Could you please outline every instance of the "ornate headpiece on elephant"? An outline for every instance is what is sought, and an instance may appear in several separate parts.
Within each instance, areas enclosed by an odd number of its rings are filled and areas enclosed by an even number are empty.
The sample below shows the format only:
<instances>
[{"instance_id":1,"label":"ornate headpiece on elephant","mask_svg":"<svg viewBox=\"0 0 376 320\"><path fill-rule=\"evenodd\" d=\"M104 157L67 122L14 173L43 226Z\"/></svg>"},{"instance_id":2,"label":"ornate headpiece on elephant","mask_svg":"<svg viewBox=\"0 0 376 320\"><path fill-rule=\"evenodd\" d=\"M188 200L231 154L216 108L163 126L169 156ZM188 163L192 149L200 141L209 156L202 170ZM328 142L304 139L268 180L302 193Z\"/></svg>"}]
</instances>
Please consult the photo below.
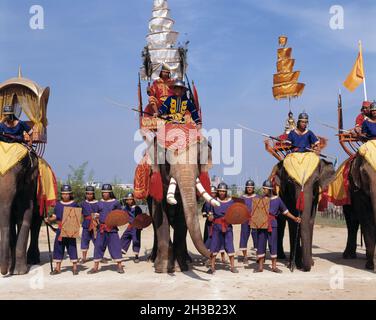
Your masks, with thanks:
<instances>
[{"instance_id":1,"label":"ornate headpiece on elephant","mask_svg":"<svg viewBox=\"0 0 376 320\"><path fill-rule=\"evenodd\" d=\"M86 192L87 194L90 193L95 193L95 187L93 186L86 186L85 190L85 194Z\"/></svg>"},{"instance_id":2,"label":"ornate headpiece on elephant","mask_svg":"<svg viewBox=\"0 0 376 320\"><path fill-rule=\"evenodd\" d=\"M301 121L307 121L308 123L309 118L308 114L304 112L302 113L300 113L298 117L298 122Z\"/></svg>"},{"instance_id":3,"label":"ornate headpiece on elephant","mask_svg":"<svg viewBox=\"0 0 376 320\"><path fill-rule=\"evenodd\" d=\"M72 187L69 185L67 184L65 184L61 186L61 194L71 194L72 192Z\"/></svg>"},{"instance_id":4,"label":"ornate headpiece on elephant","mask_svg":"<svg viewBox=\"0 0 376 320\"><path fill-rule=\"evenodd\" d=\"M15 114L14 110L14 106L10 105L6 105L3 107L2 114L5 115L13 115Z\"/></svg>"},{"instance_id":5,"label":"ornate headpiece on elephant","mask_svg":"<svg viewBox=\"0 0 376 320\"><path fill-rule=\"evenodd\" d=\"M226 191L227 193L228 189L228 185L226 183L222 182L220 183L219 184L217 188L217 191Z\"/></svg>"},{"instance_id":6,"label":"ornate headpiece on elephant","mask_svg":"<svg viewBox=\"0 0 376 320\"><path fill-rule=\"evenodd\" d=\"M262 188L263 186L263 189L273 190L273 184L271 180L265 180L263 183Z\"/></svg>"},{"instance_id":7,"label":"ornate headpiece on elephant","mask_svg":"<svg viewBox=\"0 0 376 320\"><path fill-rule=\"evenodd\" d=\"M102 194L103 193L113 192L113 189L111 184L103 184L101 190Z\"/></svg>"}]
</instances>

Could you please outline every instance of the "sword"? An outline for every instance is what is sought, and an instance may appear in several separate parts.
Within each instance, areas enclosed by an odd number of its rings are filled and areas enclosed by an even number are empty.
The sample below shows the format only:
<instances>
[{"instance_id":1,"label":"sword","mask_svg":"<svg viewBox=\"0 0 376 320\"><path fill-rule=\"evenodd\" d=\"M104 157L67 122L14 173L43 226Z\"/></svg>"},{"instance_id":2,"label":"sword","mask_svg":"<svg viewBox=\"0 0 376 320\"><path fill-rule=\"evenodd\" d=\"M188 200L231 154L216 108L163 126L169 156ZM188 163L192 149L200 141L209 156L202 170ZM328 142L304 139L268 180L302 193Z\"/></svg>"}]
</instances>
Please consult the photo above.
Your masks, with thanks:
<instances>
[{"instance_id":1,"label":"sword","mask_svg":"<svg viewBox=\"0 0 376 320\"><path fill-rule=\"evenodd\" d=\"M337 131L338 131L346 133L351 133L351 130L342 129L338 129L338 128L332 125L322 122L318 121L319 125L320 123L321 125L334 130Z\"/></svg>"},{"instance_id":2,"label":"sword","mask_svg":"<svg viewBox=\"0 0 376 320\"><path fill-rule=\"evenodd\" d=\"M238 124L239 127L243 129L251 132L271 139L280 142L284 142L283 140L277 137L272 136L268 134L255 130L244 126L240 124ZM333 159L334 161L334 166L335 166L338 160L337 161L337 157L321 153L318 154L318 155L323 158L328 159ZM316 152L316 151L310 148L305 148L305 150L312 152ZM295 146L291 144L291 145L293 148L297 148L297 146Z\"/></svg>"}]
</instances>

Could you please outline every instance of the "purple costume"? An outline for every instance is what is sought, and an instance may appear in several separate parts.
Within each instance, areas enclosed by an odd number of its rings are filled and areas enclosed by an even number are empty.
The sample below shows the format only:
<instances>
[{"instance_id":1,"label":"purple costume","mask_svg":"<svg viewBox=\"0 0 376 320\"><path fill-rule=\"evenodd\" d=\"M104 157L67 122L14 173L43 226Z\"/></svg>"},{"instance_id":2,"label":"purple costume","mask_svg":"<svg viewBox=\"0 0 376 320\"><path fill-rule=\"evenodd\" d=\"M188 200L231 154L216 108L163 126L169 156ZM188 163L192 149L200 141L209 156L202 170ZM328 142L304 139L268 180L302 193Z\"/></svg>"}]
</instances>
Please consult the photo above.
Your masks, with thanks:
<instances>
[{"instance_id":1,"label":"purple costume","mask_svg":"<svg viewBox=\"0 0 376 320\"><path fill-rule=\"evenodd\" d=\"M290 142L293 146L293 151L291 152L305 152L310 151L306 149L310 149L312 145L317 144L319 143L319 139L317 137L312 131L308 130L306 130L304 134L299 134L298 135L297 130L292 130L288 135L287 142Z\"/></svg>"},{"instance_id":2,"label":"purple costume","mask_svg":"<svg viewBox=\"0 0 376 320\"><path fill-rule=\"evenodd\" d=\"M138 206L135 205L131 207L127 206L125 208L129 215L129 223L130 223L126 230L124 232L120 240L121 242L121 246L124 251L127 252L132 241L133 251L134 253L138 255L140 251L141 241L141 230L135 228L131 225L137 215L142 214L142 209Z\"/></svg>"},{"instance_id":3,"label":"purple costume","mask_svg":"<svg viewBox=\"0 0 376 320\"><path fill-rule=\"evenodd\" d=\"M234 256L235 253L233 241L233 230L232 225L225 223L224 218L227 209L235 202L231 199L222 201L218 198L217 199L220 203L220 207L212 207L214 219L211 229L212 233L212 237L210 245L210 250L215 256L223 247L229 256Z\"/></svg>"},{"instance_id":4,"label":"purple costume","mask_svg":"<svg viewBox=\"0 0 376 320\"><path fill-rule=\"evenodd\" d=\"M73 208L79 207L77 203L73 201L67 202L66 203L59 201L56 205L54 209L54 213L56 216L56 222L60 225L56 233L55 242L54 240L53 258L54 262L62 262L64 255L65 249L66 247L71 262L75 263L78 260L76 238L65 238L65 237L60 240L59 239L61 232L61 225L63 217L64 207L75 207Z\"/></svg>"},{"instance_id":5,"label":"purple costume","mask_svg":"<svg viewBox=\"0 0 376 320\"><path fill-rule=\"evenodd\" d=\"M276 217L280 214L288 214L288 209L280 198L276 196L272 196L270 200L269 213L269 219L270 223L269 225L269 229L257 229L257 257L261 258L265 257L267 242L269 246L271 258L277 258L277 244L278 240L277 223ZM271 228L271 232L269 231Z\"/></svg>"},{"instance_id":6,"label":"purple costume","mask_svg":"<svg viewBox=\"0 0 376 320\"><path fill-rule=\"evenodd\" d=\"M257 231L252 229L252 232L249 224L249 220L248 220L241 225L241 230L240 239L239 250L247 250L249 237L252 233L253 245L254 243L254 248L257 248ZM252 196L244 195L241 197L245 200L245 204L247 205L249 212L252 212L252 199L253 199L258 196L255 194L250 195Z\"/></svg>"},{"instance_id":7,"label":"purple costume","mask_svg":"<svg viewBox=\"0 0 376 320\"><path fill-rule=\"evenodd\" d=\"M81 203L83 219L82 226L81 246L81 250L85 252L88 251L90 242L91 241L95 243L94 235L94 231L89 231L90 223L91 223L92 213L98 213L99 208L98 203L98 201L96 200L90 202L86 200L85 201Z\"/></svg>"},{"instance_id":8,"label":"purple costume","mask_svg":"<svg viewBox=\"0 0 376 320\"><path fill-rule=\"evenodd\" d=\"M98 206L99 220L100 224L99 228L95 242L94 255L94 262L99 262L103 259L106 248L108 247L111 257L114 261L119 262L122 260L121 245L117 227L109 228L105 225L105 220L108 214L112 211L117 209L121 209L121 204L115 199L110 200L106 201L103 200L99 201Z\"/></svg>"}]
</instances>

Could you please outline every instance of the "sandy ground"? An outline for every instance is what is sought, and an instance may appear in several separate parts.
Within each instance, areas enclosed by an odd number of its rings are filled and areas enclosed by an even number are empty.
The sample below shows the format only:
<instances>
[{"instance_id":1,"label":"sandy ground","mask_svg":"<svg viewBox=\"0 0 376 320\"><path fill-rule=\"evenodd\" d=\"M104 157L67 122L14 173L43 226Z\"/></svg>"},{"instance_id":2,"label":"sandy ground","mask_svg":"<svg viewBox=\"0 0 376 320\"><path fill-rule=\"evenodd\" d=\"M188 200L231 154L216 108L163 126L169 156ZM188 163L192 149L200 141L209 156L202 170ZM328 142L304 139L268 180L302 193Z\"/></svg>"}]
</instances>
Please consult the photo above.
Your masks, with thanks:
<instances>
[{"instance_id":1,"label":"sandy ground","mask_svg":"<svg viewBox=\"0 0 376 320\"><path fill-rule=\"evenodd\" d=\"M315 265L309 274L297 270L291 273L281 261L278 266L283 270L283 274L274 274L269 270L270 260L267 260L266 270L260 274L254 274L252 270L256 267L254 251L250 250L251 260L249 266L244 266L240 259L236 263L240 272L233 275L228 269L228 265L218 264L218 271L214 276L206 274L207 270L189 238L189 245L194 261L189 272L183 273L179 272L172 275L154 273L153 265L145 260L152 246L153 232L151 227L143 231L142 236L141 263L137 264L133 262L133 253L124 257L125 274L115 273L115 266L110 262L102 265L102 272L95 275L85 274L93 264L92 260L80 267L80 274L73 277L69 260L63 261L63 273L54 277L49 275L50 269L45 228L42 229L40 242L43 262L41 266L34 266L26 276L0 277L0 299L146 299L203 299L207 300L222 299L376 299L376 274L364 269L365 259L363 248L358 247L358 260L343 260L341 256L346 240L346 229L320 226L316 226L314 234L314 246L313 250ZM235 246L239 243L240 226L234 226Z\"/></svg>"}]
</instances>

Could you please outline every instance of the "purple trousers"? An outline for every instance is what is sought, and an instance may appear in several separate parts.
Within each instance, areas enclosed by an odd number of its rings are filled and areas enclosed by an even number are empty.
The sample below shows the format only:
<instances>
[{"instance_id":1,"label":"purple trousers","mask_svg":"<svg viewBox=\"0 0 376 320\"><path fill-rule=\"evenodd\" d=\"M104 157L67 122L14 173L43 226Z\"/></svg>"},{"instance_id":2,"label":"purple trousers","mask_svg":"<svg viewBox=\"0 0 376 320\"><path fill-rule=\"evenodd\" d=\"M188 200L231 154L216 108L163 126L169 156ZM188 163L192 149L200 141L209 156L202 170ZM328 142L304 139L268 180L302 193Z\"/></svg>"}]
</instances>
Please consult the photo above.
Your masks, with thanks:
<instances>
[{"instance_id":1,"label":"purple trousers","mask_svg":"<svg viewBox=\"0 0 376 320\"><path fill-rule=\"evenodd\" d=\"M94 233L91 231L90 233L89 229L85 228L82 229L81 244L81 250L84 251L88 251L90 242L91 240L95 245Z\"/></svg>"},{"instance_id":2,"label":"purple trousers","mask_svg":"<svg viewBox=\"0 0 376 320\"><path fill-rule=\"evenodd\" d=\"M59 228L56 233L55 242L54 240L53 258L54 262L61 262L64 258L65 249L67 249L68 254L71 261L72 262L77 262L78 258L77 249L76 239L74 238L62 238L61 242L58 239L60 235L61 231Z\"/></svg>"},{"instance_id":3,"label":"purple trousers","mask_svg":"<svg viewBox=\"0 0 376 320\"><path fill-rule=\"evenodd\" d=\"M213 226L213 230L212 237L210 245L210 250L215 256L219 252L224 249L229 256L234 256L235 252L233 241L233 231L232 226L229 226L226 231L227 232L222 232L221 225L215 224L214 222Z\"/></svg>"},{"instance_id":4,"label":"purple trousers","mask_svg":"<svg viewBox=\"0 0 376 320\"><path fill-rule=\"evenodd\" d=\"M132 248L134 253L139 254L140 250L141 242L141 229L131 228L125 230L120 240L121 242L121 246L124 251L127 252L132 241Z\"/></svg>"},{"instance_id":5,"label":"purple trousers","mask_svg":"<svg viewBox=\"0 0 376 320\"><path fill-rule=\"evenodd\" d=\"M277 246L278 236L277 227L273 227L272 232L268 232L268 230L266 229L257 229L257 258L261 258L265 257L267 244L269 244L269 247L271 258L277 258Z\"/></svg>"},{"instance_id":6,"label":"purple trousers","mask_svg":"<svg viewBox=\"0 0 376 320\"><path fill-rule=\"evenodd\" d=\"M253 242L253 248L255 248L257 252L257 229L251 229L251 234Z\"/></svg>"},{"instance_id":7,"label":"purple trousers","mask_svg":"<svg viewBox=\"0 0 376 320\"><path fill-rule=\"evenodd\" d=\"M117 232L108 232L104 231L103 233L98 232L97 237L95 241L94 256L94 262L99 262L103 259L107 246L111 257L114 261L119 262L122 260L121 245L119 236Z\"/></svg>"},{"instance_id":8,"label":"purple trousers","mask_svg":"<svg viewBox=\"0 0 376 320\"><path fill-rule=\"evenodd\" d=\"M248 246L248 242L251 232L250 226L249 225L249 221L244 222L246 223L241 224L241 230L240 237L239 250L247 250Z\"/></svg>"}]
</instances>

